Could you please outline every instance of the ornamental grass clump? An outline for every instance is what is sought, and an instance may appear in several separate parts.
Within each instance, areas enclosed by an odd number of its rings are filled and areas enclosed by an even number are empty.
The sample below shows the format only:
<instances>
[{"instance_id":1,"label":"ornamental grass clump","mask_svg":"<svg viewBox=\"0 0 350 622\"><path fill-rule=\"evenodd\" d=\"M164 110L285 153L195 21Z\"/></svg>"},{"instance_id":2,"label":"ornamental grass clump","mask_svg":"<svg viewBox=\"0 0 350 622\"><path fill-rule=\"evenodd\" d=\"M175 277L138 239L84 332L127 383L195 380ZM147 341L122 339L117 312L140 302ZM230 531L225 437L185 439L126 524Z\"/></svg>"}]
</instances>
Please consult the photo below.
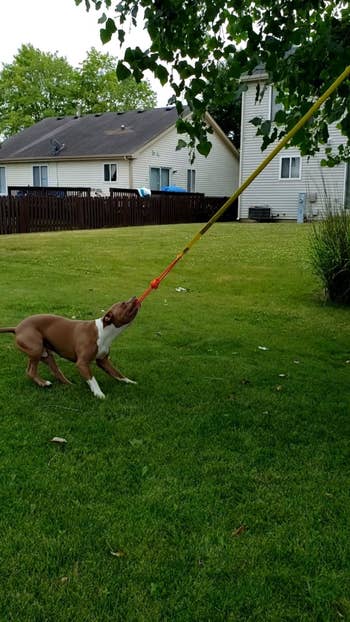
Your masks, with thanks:
<instances>
[{"instance_id":1,"label":"ornamental grass clump","mask_svg":"<svg viewBox=\"0 0 350 622\"><path fill-rule=\"evenodd\" d=\"M323 284L327 298L331 301L342 304L350 305L350 214L348 210L343 208L333 208L328 201L323 220L313 224L311 238L311 260L315 272Z\"/></svg>"}]
</instances>

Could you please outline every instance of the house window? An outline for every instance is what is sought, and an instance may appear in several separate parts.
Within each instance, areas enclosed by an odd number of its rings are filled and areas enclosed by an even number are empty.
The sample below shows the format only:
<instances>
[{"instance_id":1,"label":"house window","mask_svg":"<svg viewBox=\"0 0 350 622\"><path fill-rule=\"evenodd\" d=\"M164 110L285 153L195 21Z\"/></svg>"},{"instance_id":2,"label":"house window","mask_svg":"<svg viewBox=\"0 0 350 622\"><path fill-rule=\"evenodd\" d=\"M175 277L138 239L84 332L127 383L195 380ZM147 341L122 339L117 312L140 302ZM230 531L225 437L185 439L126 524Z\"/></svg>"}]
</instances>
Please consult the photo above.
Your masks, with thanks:
<instances>
[{"instance_id":1,"label":"house window","mask_svg":"<svg viewBox=\"0 0 350 622\"><path fill-rule=\"evenodd\" d=\"M158 168L152 167L150 170L150 187L151 191L155 191L160 190L164 186L168 186L169 184L170 172L170 168Z\"/></svg>"},{"instance_id":2,"label":"house window","mask_svg":"<svg viewBox=\"0 0 350 622\"><path fill-rule=\"evenodd\" d=\"M112 163L108 164L104 164L104 181L107 182L116 182L117 180L117 164L115 163Z\"/></svg>"},{"instance_id":3,"label":"house window","mask_svg":"<svg viewBox=\"0 0 350 622\"><path fill-rule=\"evenodd\" d=\"M6 186L5 171L5 167L0 166L0 195L2 194L6 194Z\"/></svg>"},{"instance_id":4,"label":"house window","mask_svg":"<svg viewBox=\"0 0 350 622\"><path fill-rule=\"evenodd\" d=\"M43 187L47 187L48 185L48 168L45 164L41 166L33 166L33 185L36 186Z\"/></svg>"},{"instance_id":5,"label":"house window","mask_svg":"<svg viewBox=\"0 0 350 622\"><path fill-rule=\"evenodd\" d=\"M190 192L195 192L195 183L196 171L193 169L188 169L187 172L187 191Z\"/></svg>"},{"instance_id":6,"label":"house window","mask_svg":"<svg viewBox=\"0 0 350 622\"><path fill-rule=\"evenodd\" d=\"M298 156L293 156L291 157L282 157L280 161L280 179L301 179L301 158Z\"/></svg>"}]
</instances>

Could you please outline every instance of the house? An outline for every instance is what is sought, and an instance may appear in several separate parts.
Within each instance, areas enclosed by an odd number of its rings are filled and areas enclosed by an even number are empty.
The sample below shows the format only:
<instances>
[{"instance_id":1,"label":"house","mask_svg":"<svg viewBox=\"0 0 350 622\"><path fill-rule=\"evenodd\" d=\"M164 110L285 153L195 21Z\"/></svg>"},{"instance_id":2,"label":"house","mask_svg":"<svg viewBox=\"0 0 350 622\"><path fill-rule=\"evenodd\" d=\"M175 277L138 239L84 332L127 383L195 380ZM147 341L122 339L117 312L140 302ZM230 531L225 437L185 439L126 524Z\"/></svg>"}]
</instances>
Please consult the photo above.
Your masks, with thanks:
<instances>
[{"instance_id":1,"label":"house","mask_svg":"<svg viewBox=\"0 0 350 622\"><path fill-rule=\"evenodd\" d=\"M8 186L25 186L88 187L98 194L109 195L110 188L137 188L146 187L156 191L167 185L176 185L188 191L204 193L210 196L228 196L237 188L239 172L239 153L211 116L207 113L206 121L213 131L211 135L212 149L207 159L197 153L194 163L190 162L189 154L186 149L176 150L179 137L176 130L177 111L173 106L155 109L47 118L9 138L0 146L0 194L7 194Z\"/></svg>"},{"instance_id":2,"label":"house","mask_svg":"<svg viewBox=\"0 0 350 622\"><path fill-rule=\"evenodd\" d=\"M348 175L348 166L345 162L332 168L321 166L321 161L325 156L324 146L314 157L301 157L299 150L292 146L281 151L243 193L239 198L238 218L245 219L270 212L271 217L282 220L303 220L303 216L309 219L320 217L325 207L325 189L335 205L342 205L350 199L350 185ZM272 120L278 108L275 101L273 86L268 84L268 76L262 67L258 67L253 74L242 77L242 81L246 84L247 90L243 93L240 159L240 184L246 179L272 150L276 143L268 147L265 151L261 150L262 136L256 136L256 127L249 122L255 117L261 117L266 120ZM328 145L335 147L344 142L344 138L333 124L329 128L329 138ZM258 83L264 94L261 101L256 101L256 90Z\"/></svg>"}]
</instances>

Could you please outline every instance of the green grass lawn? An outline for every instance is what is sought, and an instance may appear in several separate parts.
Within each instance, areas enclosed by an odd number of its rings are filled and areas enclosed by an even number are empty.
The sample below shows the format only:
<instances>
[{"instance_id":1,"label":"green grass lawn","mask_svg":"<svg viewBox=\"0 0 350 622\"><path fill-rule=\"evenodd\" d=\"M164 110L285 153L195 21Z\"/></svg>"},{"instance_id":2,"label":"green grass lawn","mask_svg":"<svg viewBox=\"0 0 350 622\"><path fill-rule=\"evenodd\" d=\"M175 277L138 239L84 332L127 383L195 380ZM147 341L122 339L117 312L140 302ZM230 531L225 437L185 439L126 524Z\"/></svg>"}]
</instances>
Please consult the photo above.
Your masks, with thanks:
<instances>
[{"instance_id":1,"label":"green grass lawn","mask_svg":"<svg viewBox=\"0 0 350 622\"><path fill-rule=\"evenodd\" d=\"M350 333L349 310L325 304L308 264L308 225L285 224L226 224L216 224L144 303L134 325L112 346L112 361L138 385L119 384L99 370L95 373L107 400L96 400L71 363L62 361L62 370L75 384L41 389L25 378L25 357L15 349L12 335L0 335L0 536L0 622L119 622L325 621L350 620L350 397ZM140 294L197 232L198 224L0 237L0 325L13 325L31 313L51 312L86 319L99 317L112 302ZM54 435L67 439L65 450L49 442ZM178 285L189 291L176 292ZM46 367L41 374L50 379Z\"/></svg>"}]
</instances>

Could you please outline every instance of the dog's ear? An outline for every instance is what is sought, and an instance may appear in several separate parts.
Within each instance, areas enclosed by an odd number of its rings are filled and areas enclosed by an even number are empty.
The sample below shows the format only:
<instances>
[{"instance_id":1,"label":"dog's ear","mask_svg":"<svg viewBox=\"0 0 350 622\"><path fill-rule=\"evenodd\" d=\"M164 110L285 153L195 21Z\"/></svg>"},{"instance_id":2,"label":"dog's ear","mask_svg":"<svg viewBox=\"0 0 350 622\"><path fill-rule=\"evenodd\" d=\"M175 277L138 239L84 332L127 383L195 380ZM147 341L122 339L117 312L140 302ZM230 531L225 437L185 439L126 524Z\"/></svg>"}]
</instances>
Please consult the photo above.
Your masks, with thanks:
<instances>
[{"instance_id":1,"label":"dog's ear","mask_svg":"<svg viewBox=\"0 0 350 622\"><path fill-rule=\"evenodd\" d=\"M108 311L103 318L103 324L104 326L108 326L108 325L112 324L113 319L113 315L111 311Z\"/></svg>"}]
</instances>

